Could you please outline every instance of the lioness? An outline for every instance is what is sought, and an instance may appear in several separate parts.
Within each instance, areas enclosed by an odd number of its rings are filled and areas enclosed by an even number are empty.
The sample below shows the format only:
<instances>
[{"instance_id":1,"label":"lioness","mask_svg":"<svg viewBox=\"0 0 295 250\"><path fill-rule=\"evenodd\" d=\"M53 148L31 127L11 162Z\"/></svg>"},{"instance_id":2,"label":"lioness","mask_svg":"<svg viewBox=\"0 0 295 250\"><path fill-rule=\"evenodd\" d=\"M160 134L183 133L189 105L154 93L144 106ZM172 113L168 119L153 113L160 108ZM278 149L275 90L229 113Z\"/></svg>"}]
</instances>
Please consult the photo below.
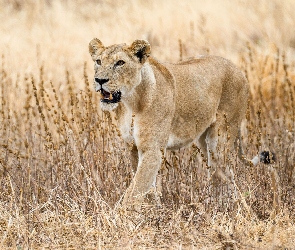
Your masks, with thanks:
<instances>
[{"instance_id":1,"label":"lioness","mask_svg":"<svg viewBox=\"0 0 295 250\"><path fill-rule=\"evenodd\" d=\"M119 128L124 139L127 143L134 143L132 151L132 164L137 165L137 171L131 185L127 190L122 203L126 205L141 201L155 183L157 173L161 165L162 151L168 149L178 149L195 141L207 157L208 165L216 168L217 154L217 147L220 142L220 135L227 135L229 145L232 151L239 131L241 122L246 112L249 88L247 80L240 70L228 60L215 56L203 56L174 64L166 63L161 63L151 56L151 45L145 40L136 40L129 46L122 44L105 47L100 40L95 38L89 44L89 52L95 64L94 86L96 91L101 93L101 109L107 111L114 111L118 119Z\"/></svg>"}]
</instances>

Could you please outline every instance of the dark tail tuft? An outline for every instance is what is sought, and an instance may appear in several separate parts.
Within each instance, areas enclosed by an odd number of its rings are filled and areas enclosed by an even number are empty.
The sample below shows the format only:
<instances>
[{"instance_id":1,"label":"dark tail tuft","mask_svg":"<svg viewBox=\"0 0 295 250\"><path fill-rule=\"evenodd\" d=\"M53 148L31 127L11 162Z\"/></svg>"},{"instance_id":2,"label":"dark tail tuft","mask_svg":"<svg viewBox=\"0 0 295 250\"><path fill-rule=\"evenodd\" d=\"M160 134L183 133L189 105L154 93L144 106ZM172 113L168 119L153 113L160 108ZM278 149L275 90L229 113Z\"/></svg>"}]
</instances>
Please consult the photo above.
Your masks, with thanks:
<instances>
[{"instance_id":1,"label":"dark tail tuft","mask_svg":"<svg viewBox=\"0 0 295 250\"><path fill-rule=\"evenodd\" d=\"M271 164L275 162L276 162L276 157L274 153L269 151L262 151L260 154L260 162L264 163L265 164Z\"/></svg>"}]
</instances>

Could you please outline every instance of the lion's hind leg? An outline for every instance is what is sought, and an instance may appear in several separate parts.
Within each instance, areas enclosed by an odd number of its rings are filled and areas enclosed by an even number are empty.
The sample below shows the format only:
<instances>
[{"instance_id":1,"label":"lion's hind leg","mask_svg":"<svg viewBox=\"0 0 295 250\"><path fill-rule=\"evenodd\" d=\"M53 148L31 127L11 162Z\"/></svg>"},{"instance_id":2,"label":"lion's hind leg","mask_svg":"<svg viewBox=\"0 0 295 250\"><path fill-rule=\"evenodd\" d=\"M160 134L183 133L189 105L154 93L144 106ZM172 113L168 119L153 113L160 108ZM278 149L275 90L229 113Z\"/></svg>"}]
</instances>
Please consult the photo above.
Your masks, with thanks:
<instances>
[{"instance_id":1,"label":"lion's hind leg","mask_svg":"<svg viewBox=\"0 0 295 250\"><path fill-rule=\"evenodd\" d=\"M211 124L211 125L206 131L206 139L208 163L208 177L215 183L219 184L220 180L226 182L230 184L234 184L234 174L229 163L234 153L234 144L235 140L238 130L238 124L232 124L232 126L225 125L226 123L222 120L217 119L215 123Z\"/></svg>"},{"instance_id":2,"label":"lion's hind leg","mask_svg":"<svg viewBox=\"0 0 295 250\"><path fill-rule=\"evenodd\" d=\"M220 179L225 179L225 177L221 170L222 160L223 159L222 155L220 151L221 139L223 139L219 137L219 123L217 122L213 122L215 123L211 124L200 138L201 139L200 143L205 137L205 141L207 149L207 153L206 158L207 156L208 173L208 177L210 178L217 179L214 177L218 177Z\"/></svg>"}]
</instances>

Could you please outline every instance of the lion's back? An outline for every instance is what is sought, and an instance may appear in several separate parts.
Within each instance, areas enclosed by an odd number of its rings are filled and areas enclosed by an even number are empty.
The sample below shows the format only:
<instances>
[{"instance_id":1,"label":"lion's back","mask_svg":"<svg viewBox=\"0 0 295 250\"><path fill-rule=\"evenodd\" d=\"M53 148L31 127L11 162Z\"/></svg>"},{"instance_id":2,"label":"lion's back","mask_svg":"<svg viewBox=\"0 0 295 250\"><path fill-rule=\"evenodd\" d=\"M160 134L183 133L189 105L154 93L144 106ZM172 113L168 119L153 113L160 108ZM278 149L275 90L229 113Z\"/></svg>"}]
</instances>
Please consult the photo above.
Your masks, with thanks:
<instances>
[{"instance_id":1,"label":"lion's back","mask_svg":"<svg viewBox=\"0 0 295 250\"><path fill-rule=\"evenodd\" d=\"M217 113L227 113L230 119L231 119L235 122L240 122L246 111L248 98L249 86L246 78L240 69L230 61L224 58L216 56L204 56L196 58L191 58L185 61L180 62L176 64L168 64L166 65L173 75L175 79L176 103L176 115L179 115L188 119L201 120L204 122L204 127L208 123L214 121Z\"/></svg>"},{"instance_id":2,"label":"lion's back","mask_svg":"<svg viewBox=\"0 0 295 250\"><path fill-rule=\"evenodd\" d=\"M190 58L187 60L173 64L167 65L175 78L176 84L176 91L189 93L199 98L207 97L220 100L220 104L227 103L235 103L241 101L244 106L247 101L249 89L248 81L241 70L229 60L222 57L214 56L199 56L201 57Z\"/></svg>"}]
</instances>

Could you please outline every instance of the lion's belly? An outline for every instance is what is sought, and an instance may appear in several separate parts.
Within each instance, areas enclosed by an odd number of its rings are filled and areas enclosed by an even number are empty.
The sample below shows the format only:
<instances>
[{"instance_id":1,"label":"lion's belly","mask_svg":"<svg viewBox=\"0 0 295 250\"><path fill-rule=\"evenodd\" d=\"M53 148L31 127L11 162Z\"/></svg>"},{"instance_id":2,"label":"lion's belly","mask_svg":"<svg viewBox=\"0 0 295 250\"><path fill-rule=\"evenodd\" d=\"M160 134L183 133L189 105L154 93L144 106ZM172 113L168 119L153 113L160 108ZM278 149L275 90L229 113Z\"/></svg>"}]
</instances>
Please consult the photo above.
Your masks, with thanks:
<instances>
[{"instance_id":1,"label":"lion's belly","mask_svg":"<svg viewBox=\"0 0 295 250\"><path fill-rule=\"evenodd\" d=\"M167 149L175 150L188 145L199 140L200 136L204 133L206 129L212 125L216 120L216 111L213 109L208 109L205 116L197 115L193 115L198 113L196 109L184 118L181 116L176 116L173 121L167 145Z\"/></svg>"},{"instance_id":2,"label":"lion's belly","mask_svg":"<svg viewBox=\"0 0 295 250\"><path fill-rule=\"evenodd\" d=\"M184 79L181 74L176 75L176 94L175 98L176 104L174 116L167 145L167 148L172 150L187 146L193 142L197 142L200 137L205 131L209 127L215 122L222 90L220 81L215 81L205 78L202 71L199 75L196 75L192 72L198 71L198 67L193 70L193 66L185 73L187 73Z\"/></svg>"},{"instance_id":3,"label":"lion's belly","mask_svg":"<svg viewBox=\"0 0 295 250\"><path fill-rule=\"evenodd\" d=\"M167 149L173 150L177 150L178 149L186 146L195 140L193 139L195 138L181 138L176 136L178 135L170 134L169 137L167 145Z\"/></svg>"}]
</instances>

